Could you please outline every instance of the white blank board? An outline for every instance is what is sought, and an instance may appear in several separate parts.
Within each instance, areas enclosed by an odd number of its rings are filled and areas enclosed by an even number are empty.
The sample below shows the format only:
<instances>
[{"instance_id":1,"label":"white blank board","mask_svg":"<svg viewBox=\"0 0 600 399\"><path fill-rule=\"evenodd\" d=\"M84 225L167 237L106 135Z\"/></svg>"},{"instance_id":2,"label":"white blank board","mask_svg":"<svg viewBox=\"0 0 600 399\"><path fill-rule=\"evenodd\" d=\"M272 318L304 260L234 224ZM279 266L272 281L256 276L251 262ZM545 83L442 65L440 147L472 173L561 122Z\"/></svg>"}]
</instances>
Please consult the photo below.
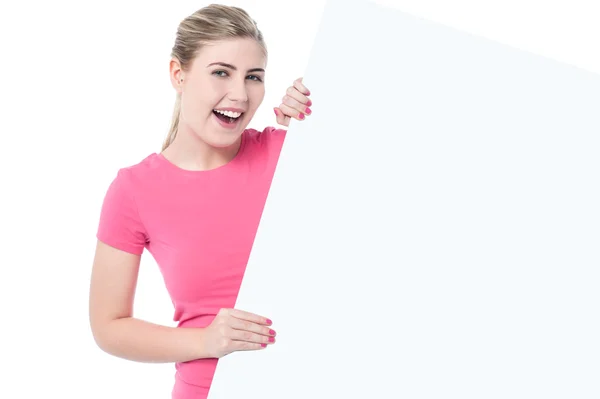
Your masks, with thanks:
<instances>
[{"instance_id":1,"label":"white blank board","mask_svg":"<svg viewBox=\"0 0 600 399\"><path fill-rule=\"evenodd\" d=\"M264 351L235 353L220 360L210 393L210 399L233 398L281 399L354 398L486 398L600 398L600 117L600 76L364 1L336 1L327 3L304 80L313 93L314 113L305 121L291 125L263 215L236 307L273 318L279 341Z\"/></svg>"}]
</instances>

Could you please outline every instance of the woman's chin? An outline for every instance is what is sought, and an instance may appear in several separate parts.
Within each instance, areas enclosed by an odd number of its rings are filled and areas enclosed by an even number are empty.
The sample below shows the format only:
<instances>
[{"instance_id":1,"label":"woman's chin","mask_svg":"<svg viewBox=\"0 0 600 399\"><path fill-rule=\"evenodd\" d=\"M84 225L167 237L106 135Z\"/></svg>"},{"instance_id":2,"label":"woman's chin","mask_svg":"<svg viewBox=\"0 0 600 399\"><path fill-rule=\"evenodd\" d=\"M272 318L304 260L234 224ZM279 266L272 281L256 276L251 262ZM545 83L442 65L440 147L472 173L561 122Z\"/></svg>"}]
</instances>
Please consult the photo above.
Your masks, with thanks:
<instances>
[{"instance_id":1,"label":"woman's chin","mask_svg":"<svg viewBox=\"0 0 600 399\"><path fill-rule=\"evenodd\" d=\"M225 149L229 147L234 146L238 144L241 137L243 131L230 131L228 132L213 132L206 137L200 137L203 141L212 147L220 149Z\"/></svg>"}]
</instances>

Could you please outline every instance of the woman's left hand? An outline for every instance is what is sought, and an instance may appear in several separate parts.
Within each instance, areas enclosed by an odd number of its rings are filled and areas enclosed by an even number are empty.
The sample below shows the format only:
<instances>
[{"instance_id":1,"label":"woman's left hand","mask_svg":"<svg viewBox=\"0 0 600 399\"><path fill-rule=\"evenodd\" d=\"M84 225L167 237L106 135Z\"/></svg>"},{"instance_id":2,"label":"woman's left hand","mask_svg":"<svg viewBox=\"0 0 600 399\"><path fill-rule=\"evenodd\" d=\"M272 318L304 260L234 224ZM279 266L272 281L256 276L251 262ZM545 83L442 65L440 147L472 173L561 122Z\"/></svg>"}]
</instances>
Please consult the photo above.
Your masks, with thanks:
<instances>
[{"instance_id":1,"label":"woman's left hand","mask_svg":"<svg viewBox=\"0 0 600 399\"><path fill-rule=\"evenodd\" d=\"M282 103L277 107L273 108L276 116L277 123L284 126L289 126L291 118L298 120L304 120L306 116L312 113L309 107L313 104L308 97L310 95L310 91L302 84L302 78L299 78L294 81L293 85L288 88L285 95L282 99Z\"/></svg>"}]
</instances>

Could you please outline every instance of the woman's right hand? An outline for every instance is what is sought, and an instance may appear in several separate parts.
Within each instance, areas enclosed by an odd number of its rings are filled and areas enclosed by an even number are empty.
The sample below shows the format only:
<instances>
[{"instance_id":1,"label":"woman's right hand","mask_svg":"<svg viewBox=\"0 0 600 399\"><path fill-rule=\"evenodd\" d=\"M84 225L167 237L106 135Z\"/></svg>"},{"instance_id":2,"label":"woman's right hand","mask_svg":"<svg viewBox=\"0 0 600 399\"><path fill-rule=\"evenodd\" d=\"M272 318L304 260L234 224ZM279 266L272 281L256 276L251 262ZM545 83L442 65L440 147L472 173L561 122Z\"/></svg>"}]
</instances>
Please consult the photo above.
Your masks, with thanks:
<instances>
[{"instance_id":1,"label":"woman's right hand","mask_svg":"<svg viewBox=\"0 0 600 399\"><path fill-rule=\"evenodd\" d=\"M272 323L270 320L262 316L236 309L221 309L209 326L203 329L205 352L211 357L216 358L220 358L236 351L246 351L263 349L275 342L275 331L269 327Z\"/></svg>"}]
</instances>

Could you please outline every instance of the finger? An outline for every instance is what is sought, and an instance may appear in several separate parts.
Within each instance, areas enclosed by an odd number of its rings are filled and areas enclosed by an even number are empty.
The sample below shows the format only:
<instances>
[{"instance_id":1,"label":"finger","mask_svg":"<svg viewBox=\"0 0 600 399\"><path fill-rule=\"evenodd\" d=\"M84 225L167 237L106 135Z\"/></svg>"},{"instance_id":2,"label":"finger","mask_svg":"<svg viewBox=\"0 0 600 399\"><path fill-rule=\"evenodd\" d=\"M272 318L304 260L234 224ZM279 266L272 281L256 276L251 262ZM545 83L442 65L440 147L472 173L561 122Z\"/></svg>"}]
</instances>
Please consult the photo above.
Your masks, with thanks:
<instances>
[{"instance_id":1,"label":"finger","mask_svg":"<svg viewBox=\"0 0 600 399\"><path fill-rule=\"evenodd\" d=\"M265 344L257 343L253 343L241 341L232 341L232 347L233 351L249 351L260 350L264 349L269 345Z\"/></svg>"},{"instance_id":2,"label":"finger","mask_svg":"<svg viewBox=\"0 0 600 399\"><path fill-rule=\"evenodd\" d=\"M266 326L249 321L238 319L232 319L229 324L229 327L234 330L239 331L266 336L275 336L276 332L272 329ZM231 332L232 335L235 332Z\"/></svg>"},{"instance_id":3,"label":"finger","mask_svg":"<svg viewBox=\"0 0 600 399\"><path fill-rule=\"evenodd\" d=\"M312 101L304 94L300 91L294 86L290 86L286 91L286 96L288 96L292 98L298 102L299 103L305 105L303 106L308 106L312 105Z\"/></svg>"},{"instance_id":4,"label":"finger","mask_svg":"<svg viewBox=\"0 0 600 399\"><path fill-rule=\"evenodd\" d=\"M305 115L304 113L299 111L295 108L290 107L286 104L280 104L279 108L280 108L283 113L292 118L299 120L303 120L305 119Z\"/></svg>"},{"instance_id":5,"label":"finger","mask_svg":"<svg viewBox=\"0 0 600 399\"><path fill-rule=\"evenodd\" d=\"M292 97L288 95L285 95L282 99L282 104L284 104L296 110L297 112L302 113L306 115L310 115L312 112L310 108L307 104L299 101Z\"/></svg>"},{"instance_id":6,"label":"finger","mask_svg":"<svg viewBox=\"0 0 600 399\"><path fill-rule=\"evenodd\" d=\"M238 319L244 320L263 325L271 325L273 321L263 316L257 315L252 313L237 309L230 309L228 314Z\"/></svg>"},{"instance_id":7,"label":"finger","mask_svg":"<svg viewBox=\"0 0 600 399\"><path fill-rule=\"evenodd\" d=\"M258 343L271 344L275 342L275 336L268 336L254 333L249 331L237 330L232 330L230 333L230 339L236 341L241 341L253 343Z\"/></svg>"},{"instance_id":8,"label":"finger","mask_svg":"<svg viewBox=\"0 0 600 399\"><path fill-rule=\"evenodd\" d=\"M276 120L278 124L285 126L289 126L289 123L291 119L290 117L285 115L279 108L274 108L274 109L276 116Z\"/></svg>"},{"instance_id":9,"label":"finger","mask_svg":"<svg viewBox=\"0 0 600 399\"><path fill-rule=\"evenodd\" d=\"M303 83L303 78L301 77L294 81L294 87L299 91L306 96L308 96L310 95L310 91L308 89Z\"/></svg>"}]
</instances>

